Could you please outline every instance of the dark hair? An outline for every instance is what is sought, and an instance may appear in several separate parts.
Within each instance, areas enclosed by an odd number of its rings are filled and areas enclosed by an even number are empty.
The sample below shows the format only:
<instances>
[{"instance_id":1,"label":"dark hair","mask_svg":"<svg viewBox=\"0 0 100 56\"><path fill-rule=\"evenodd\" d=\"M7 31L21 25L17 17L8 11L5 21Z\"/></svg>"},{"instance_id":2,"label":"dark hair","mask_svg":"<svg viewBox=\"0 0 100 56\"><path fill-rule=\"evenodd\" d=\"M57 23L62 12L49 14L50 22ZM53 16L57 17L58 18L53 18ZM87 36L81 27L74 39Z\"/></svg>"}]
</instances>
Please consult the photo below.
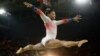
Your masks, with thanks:
<instances>
[{"instance_id":1,"label":"dark hair","mask_svg":"<svg viewBox=\"0 0 100 56\"><path fill-rule=\"evenodd\" d=\"M54 10L50 8L46 8L45 13L47 15L53 11L54 11Z\"/></svg>"}]
</instances>

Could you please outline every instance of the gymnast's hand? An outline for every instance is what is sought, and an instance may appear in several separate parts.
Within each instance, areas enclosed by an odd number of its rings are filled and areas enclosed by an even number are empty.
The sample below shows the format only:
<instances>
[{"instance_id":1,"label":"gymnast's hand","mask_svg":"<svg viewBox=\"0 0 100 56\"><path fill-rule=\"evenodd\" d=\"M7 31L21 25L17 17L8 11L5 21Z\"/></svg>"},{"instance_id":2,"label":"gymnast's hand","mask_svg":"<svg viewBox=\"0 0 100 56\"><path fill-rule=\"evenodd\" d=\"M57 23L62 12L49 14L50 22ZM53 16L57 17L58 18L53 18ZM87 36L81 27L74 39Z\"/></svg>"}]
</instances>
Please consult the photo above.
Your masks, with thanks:
<instances>
[{"instance_id":1,"label":"gymnast's hand","mask_svg":"<svg viewBox=\"0 0 100 56\"><path fill-rule=\"evenodd\" d=\"M73 19L74 21L79 22L80 18L81 20L81 15L76 15Z\"/></svg>"},{"instance_id":2,"label":"gymnast's hand","mask_svg":"<svg viewBox=\"0 0 100 56\"><path fill-rule=\"evenodd\" d=\"M34 6L30 3L26 2L24 2L24 5L29 8L32 8Z\"/></svg>"}]
</instances>

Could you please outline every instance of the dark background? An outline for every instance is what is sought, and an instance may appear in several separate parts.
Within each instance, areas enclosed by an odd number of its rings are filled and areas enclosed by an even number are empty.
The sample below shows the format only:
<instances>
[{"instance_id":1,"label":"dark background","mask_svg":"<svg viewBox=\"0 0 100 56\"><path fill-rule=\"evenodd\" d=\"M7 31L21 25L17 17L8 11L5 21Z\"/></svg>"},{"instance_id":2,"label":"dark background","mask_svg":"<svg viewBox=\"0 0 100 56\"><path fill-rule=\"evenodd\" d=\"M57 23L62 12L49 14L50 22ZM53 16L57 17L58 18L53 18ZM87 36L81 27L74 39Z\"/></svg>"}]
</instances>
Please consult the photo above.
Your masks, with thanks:
<instances>
[{"instance_id":1,"label":"dark background","mask_svg":"<svg viewBox=\"0 0 100 56\"><path fill-rule=\"evenodd\" d=\"M5 17L5 16L0 15L0 38L1 44L0 46L2 47L7 46L8 49L7 43L8 44L9 44L13 47L17 47L18 49L21 45L22 47L27 45L28 44L35 44L41 41L41 40L45 35L45 29L42 21L38 15L30 8L26 8L23 4L24 1L26 1L32 3L38 7L42 6L40 4L36 2L36 0L0 0L0 6L1 8L5 8L10 14L11 12L11 15ZM91 5L84 6L80 8L75 7L72 3L73 0L60 0L62 1L57 0L53 0L51 1L52 5L52 8L56 11L57 15L57 20L62 19L64 17L69 17L67 18L73 17L78 14L80 14L82 17L82 21L81 19L79 23L74 22L70 22L70 23L64 25L58 26L58 32L57 39L66 40L71 40L75 41L78 40L87 39L89 42L82 47L86 49L86 51L88 51L91 55L92 56L99 56L100 38L99 39L100 35L100 21L99 23L100 19L100 0L93 0L93 4ZM4 45L2 45L2 43L4 40Z\"/></svg>"}]
</instances>

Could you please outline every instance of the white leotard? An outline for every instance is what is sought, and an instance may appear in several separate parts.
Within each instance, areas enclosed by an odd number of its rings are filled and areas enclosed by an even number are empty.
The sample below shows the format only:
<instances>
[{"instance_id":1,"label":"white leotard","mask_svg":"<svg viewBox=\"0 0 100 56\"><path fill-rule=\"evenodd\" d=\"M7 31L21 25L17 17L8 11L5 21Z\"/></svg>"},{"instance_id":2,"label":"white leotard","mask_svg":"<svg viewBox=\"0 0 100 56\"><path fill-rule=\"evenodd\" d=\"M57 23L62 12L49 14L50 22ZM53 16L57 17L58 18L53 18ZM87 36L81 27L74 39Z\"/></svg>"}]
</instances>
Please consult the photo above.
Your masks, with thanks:
<instances>
[{"instance_id":1,"label":"white leotard","mask_svg":"<svg viewBox=\"0 0 100 56\"><path fill-rule=\"evenodd\" d=\"M46 29L46 36L44 38L43 37L41 42L44 46L45 45L47 41L54 39L56 39L57 31L57 25L53 22L55 21L51 21L49 17L45 16L46 17L42 17L40 18L45 18L47 19L42 21L44 21L44 25Z\"/></svg>"},{"instance_id":2,"label":"white leotard","mask_svg":"<svg viewBox=\"0 0 100 56\"><path fill-rule=\"evenodd\" d=\"M64 23L65 20L58 20L60 21L53 20L53 21L40 10L38 9L36 12L39 14L44 23L44 25L46 29L46 36L43 38L42 38L41 42L44 46L49 40L56 39L57 33L57 25L59 25L63 23Z\"/></svg>"}]
</instances>

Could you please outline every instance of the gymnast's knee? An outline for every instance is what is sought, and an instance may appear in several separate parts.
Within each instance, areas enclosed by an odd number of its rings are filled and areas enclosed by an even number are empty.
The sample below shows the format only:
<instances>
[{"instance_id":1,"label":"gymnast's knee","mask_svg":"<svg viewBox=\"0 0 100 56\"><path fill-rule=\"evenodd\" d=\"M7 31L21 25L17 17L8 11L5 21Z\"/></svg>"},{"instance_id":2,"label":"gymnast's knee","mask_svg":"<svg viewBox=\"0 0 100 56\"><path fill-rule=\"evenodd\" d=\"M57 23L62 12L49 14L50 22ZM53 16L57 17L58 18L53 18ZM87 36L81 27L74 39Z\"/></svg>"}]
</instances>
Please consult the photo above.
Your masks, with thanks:
<instances>
[{"instance_id":1,"label":"gymnast's knee","mask_svg":"<svg viewBox=\"0 0 100 56\"><path fill-rule=\"evenodd\" d=\"M41 42L44 47L46 44L50 39L46 38L43 38Z\"/></svg>"},{"instance_id":2,"label":"gymnast's knee","mask_svg":"<svg viewBox=\"0 0 100 56\"><path fill-rule=\"evenodd\" d=\"M32 48L34 46L30 44L26 46L28 48Z\"/></svg>"}]
</instances>

